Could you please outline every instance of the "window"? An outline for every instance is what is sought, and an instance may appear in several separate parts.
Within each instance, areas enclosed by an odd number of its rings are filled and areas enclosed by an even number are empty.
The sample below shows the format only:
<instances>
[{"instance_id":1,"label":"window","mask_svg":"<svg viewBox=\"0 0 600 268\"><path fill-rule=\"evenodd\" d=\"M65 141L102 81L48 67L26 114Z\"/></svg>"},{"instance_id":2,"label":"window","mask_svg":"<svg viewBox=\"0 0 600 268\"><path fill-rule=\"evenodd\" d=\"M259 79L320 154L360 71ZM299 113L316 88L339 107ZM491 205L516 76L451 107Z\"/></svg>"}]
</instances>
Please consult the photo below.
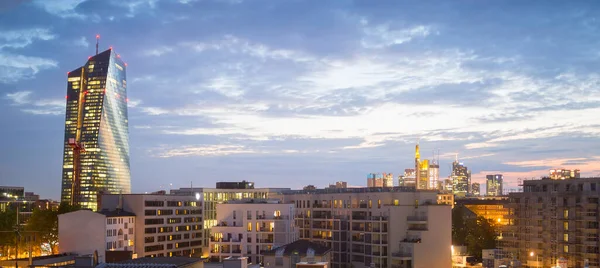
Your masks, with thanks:
<instances>
[{"instance_id":1,"label":"window","mask_svg":"<svg viewBox=\"0 0 600 268\"><path fill-rule=\"evenodd\" d=\"M236 217L236 211L233 211L233 218L235 221Z\"/></svg>"},{"instance_id":2,"label":"window","mask_svg":"<svg viewBox=\"0 0 600 268\"><path fill-rule=\"evenodd\" d=\"M568 209L564 209L563 212L563 216L566 220L567 219L569 218L569 214L568 211L569 213Z\"/></svg>"},{"instance_id":3,"label":"window","mask_svg":"<svg viewBox=\"0 0 600 268\"><path fill-rule=\"evenodd\" d=\"M564 245L563 247L563 251L564 253L568 253L569 251L569 246L568 245Z\"/></svg>"},{"instance_id":4,"label":"window","mask_svg":"<svg viewBox=\"0 0 600 268\"><path fill-rule=\"evenodd\" d=\"M564 233L563 235L563 239L566 243L567 241L568 243L569 239L568 233Z\"/></svg>"},{"instance_id":5,"label":"window","mask_svg":"<svg viewBox=\"0 0 600 268\"><path fill-rule=\"evenodd\" d=\"M596 183L591 183L590 186L591 191L596 191Z\"/></svg>"},{"instance_id":6,"label":"window","mask_svg":"<svg viewBox=\"0 0 600 268\"><path fill-rule=\"evenodd\" d=\"M568 230L569 228L569 222L567 221L566 220L563 224L563 228L564 230Z\"/></svg>"}]
</instances>

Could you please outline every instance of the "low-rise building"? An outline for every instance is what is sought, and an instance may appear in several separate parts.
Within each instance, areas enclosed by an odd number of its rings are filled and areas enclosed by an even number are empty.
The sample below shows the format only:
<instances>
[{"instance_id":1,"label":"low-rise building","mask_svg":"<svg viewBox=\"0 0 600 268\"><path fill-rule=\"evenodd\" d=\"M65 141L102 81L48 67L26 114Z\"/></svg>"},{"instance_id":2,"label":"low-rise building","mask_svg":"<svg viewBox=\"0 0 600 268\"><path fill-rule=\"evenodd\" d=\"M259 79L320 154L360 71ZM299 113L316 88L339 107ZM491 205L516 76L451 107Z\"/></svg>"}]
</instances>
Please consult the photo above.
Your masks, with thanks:
<instances>
[{"instance_id":1,"label":"low-rise building","mask_svg":"<svg viewBox=\"0 0 600 268\"><path fill-rule=\"evenodd\" d=\"M135 241L136 235L135 225L136 217L133 213L122 210L103 210L96 212L89 210L80 210L58 215L58 228L59 252L80 255L86 255L97 254L99 263L122 258L132 258L135 253Z\"/></svg>"},{"instance_id":2,"label":"low-rise building","mask_svg":"<svg viewBox=\"0 0 600 268\"><path fill-rule=\"evenodd\" d=\"M509 221L507 217L509 213L508 205L509 201L507 196L496 196L492 197L481 197L461 198L455 200L455 206L460 207L464 207L469 210L473 212L476 216L480 216L486 219L491 221L495 224L503 225L507 225Z\"/></svg>"},{"instance_id":3,"label":"low-rise building","mask_svg":"<svg viewBox=\"0 0 600 268\"><path fill-rule=\"evenodd\" d=\"M253 199L251 200L232 201L221 204L217 204L217 220L218 224L211 229L210 250L210 255L212 259L217 259L220 261L228 257L239 257L243 256L248 257L250 262L255 263L263 263L263 253L272 249L292 242L298 239L298 232L294 223L295 208L293 204L287 204L283 203L279 200L261 200Z\"/></svg>"}]
</instances>

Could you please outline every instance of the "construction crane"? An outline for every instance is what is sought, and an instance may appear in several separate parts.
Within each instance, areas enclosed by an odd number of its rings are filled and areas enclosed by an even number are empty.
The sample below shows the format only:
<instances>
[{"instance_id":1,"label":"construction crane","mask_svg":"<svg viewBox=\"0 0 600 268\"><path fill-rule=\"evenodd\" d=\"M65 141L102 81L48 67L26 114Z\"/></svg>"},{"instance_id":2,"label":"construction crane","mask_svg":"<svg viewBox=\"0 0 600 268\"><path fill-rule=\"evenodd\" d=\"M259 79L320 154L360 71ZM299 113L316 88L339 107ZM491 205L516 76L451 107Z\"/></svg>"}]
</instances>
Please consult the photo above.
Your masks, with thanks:
<instances>
[{"instance_id":1,"label":"construction crane","mask_svg":"<svg viewBox=\"0 0 600 268\"><path fill-rule=\"evenodd\" d=\"M75 137L73 138L69 138L68 143L72 149L73 155L73 179L71 185L71 198L70 203L73 207L79 205L81 198L81 154L85 152L85 147L81 140L81 135L83 123L83 116L85 96L88 92L83 89L86 89L85 75L85 69L81 68L79 91L78 98L77 123Z\"/></svg>"}]
</instances>

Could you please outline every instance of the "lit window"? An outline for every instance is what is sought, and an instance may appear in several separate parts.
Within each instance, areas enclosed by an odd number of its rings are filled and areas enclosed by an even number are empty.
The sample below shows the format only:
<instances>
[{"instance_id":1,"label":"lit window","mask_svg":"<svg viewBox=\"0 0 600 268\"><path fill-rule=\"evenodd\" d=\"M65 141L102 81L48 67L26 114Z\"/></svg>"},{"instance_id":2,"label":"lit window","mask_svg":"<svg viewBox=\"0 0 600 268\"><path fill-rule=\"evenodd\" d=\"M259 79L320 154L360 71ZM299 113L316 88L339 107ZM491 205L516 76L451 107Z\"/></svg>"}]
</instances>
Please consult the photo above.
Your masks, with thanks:
<instances>
[{"instance_id":1,"label":"lit window","mask_svg":"<svg viewBox=\"0 0 600 268\"><path fill-rule=\"evenodd\" d=\"M568 245L564 245L563 250L566 254L567 253L569 252L569 246Z\"/></svg>"}]
</instances>

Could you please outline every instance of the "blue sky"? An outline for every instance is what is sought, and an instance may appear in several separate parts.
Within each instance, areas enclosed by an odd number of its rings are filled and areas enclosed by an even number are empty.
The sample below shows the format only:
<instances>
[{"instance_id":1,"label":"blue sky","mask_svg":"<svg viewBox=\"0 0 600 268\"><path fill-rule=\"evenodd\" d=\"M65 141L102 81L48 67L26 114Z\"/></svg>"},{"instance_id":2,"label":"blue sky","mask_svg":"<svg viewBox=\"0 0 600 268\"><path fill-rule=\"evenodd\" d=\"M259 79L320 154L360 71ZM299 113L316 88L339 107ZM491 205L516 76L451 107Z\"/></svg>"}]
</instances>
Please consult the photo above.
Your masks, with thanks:
<instances>
[{"instance_id":1,"label":"blue sky","mask_svg":"<svg viewBox=\"0 0 600 268\"><path fill-rule=\"evenodd\" d=\"M94 52L95 34L101 34L100 49L112 46L128 64L128 85L132 183L134 193L192 184L210 187L217 181L251 180L262 186L298 188L311 183L320 187L342 179L353 185L365 185L367 172L401 172L413 164L414 144L420 139L423 156L429 157L438 149L441 155L441 175L447 176L456 153L473 172L473 180L483 182L484 174L501 172L512 187L519 177L538 177L554 167L579 168L585 176L600 175L600 35L599 5L597 1L353 1L168 0L8 0L0 5L0 185L21 185L46 197L59 198L66 85L66 72L82 65Z\"/></svg>"}]
</instances>

